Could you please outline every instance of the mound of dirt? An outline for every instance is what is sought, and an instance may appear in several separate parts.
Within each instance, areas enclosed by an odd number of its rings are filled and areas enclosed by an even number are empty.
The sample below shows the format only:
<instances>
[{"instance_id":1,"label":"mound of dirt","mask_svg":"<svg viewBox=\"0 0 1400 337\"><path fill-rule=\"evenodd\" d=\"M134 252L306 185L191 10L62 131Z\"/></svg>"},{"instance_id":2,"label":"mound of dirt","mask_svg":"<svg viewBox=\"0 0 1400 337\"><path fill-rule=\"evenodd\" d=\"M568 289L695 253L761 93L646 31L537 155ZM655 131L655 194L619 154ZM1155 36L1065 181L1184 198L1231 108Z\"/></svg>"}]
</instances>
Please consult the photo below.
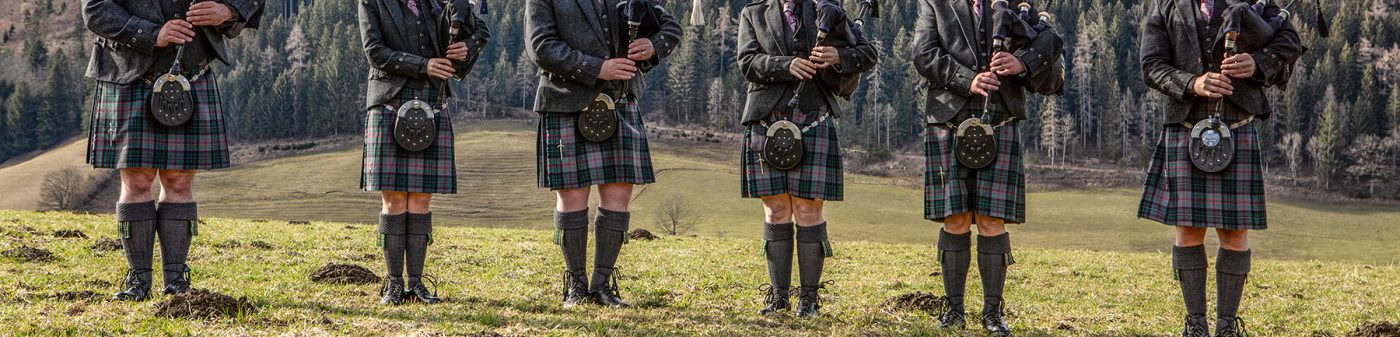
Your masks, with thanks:
<instances>
[{"instance_id":1,"label":"mound of dirt","mask_svg":"<svg viewBox=\"0 0 1400 337\"><path fill-rule=\"evenodd\" d=\"M328 264L310 274L310 279L314 282L337 284L372 284L379 283L382 279L366 268L358 265L328 263Z\"/></svg>"},{"instance_id":2,"label":"mound of dirt","mask_svg":"<svg viewBox=\"0 0 1400 337\"><path fill-rule=\"evenodd\" d=\"M242 312L246 313L256 311L256 307L244 296L236 299L230 296L202 289L194 289L187 293L171 297L157 306L156 315L173 318L194 318L211 319L223 316L234 316Z\"/></svg>"},{"instance_id":3,"label":"mound of dirt","mask_svg":"<svg viewBox=\"0 0 1400 337\"><path fill-rule=\"evenodd\" d=\"M902 311L910 311L923 312L932 315L937 315L942 311L946 304L946 297L924 292L916 292L914 293L908 293L897 296L886 301L882 305L882 311L888 314L892 314Z\"/></svg>"},{"instance_id":4,"label":"mound of dirt","mask_svg":"<svg viewBox=\"0 0 1400 337\"><path fill-rule=\"evenodd\" d=\"M49 296L51 298L66 301L87 300L96 299L102 296L102 295L90 290L81 290L79 291L69 291L56 293Z\"/></svg>"},{"instance_id":5,"label":"mound of dirt","mask_svg":"<svg viewBox=\"0 0 1400 337\"><path fill-rule=\"evenodd\" d=\"M0 254L5 257L17 259L24 262L43 262L55 260L53 253L45 249L22 246L17 248L5 251Z\"/></svg>"},{"instance_id":6,"label":"mound of dirt","mask_svg":"<svg viewBox=\"0 0 1400 337\"><path fill-rule=\"evenodd\" d=\"M99 252L105 252L118 251L123 249L122 244L118 240L107 238L100 239L89 247L91 250Z\"/></svg>"},{"instance_id":7,"label":"mound of dirt","mask_svg":"<svg viewBox=\"0 0 1400 337\"><path fill-rule=\"evenodd\" d=\"M650 232L644 229L635 229L629 233L629 239L634 240L655 240L659 238Z\"/></svg>"},{"instance_id":8,"label":"mound of dirt","mask_svg":"<svg viewBox=\"0 0 1400 337\"><path fill-rule=\"evenodd\" d=\"M250 243L249 246L250 246L254 248L268 250L272 249L275 247L273 245L267 242L259 240Z\"/></svg>"},{"instance_id":9,"label":"mound of dirt","mask_svg":"<svg viewBox=\"0 0 1400 337\"><path fill-rule=\"evenodd\" d=\"M77 230L58 230L53 233L53 237L66 238L81 238L85 239L89 237L81 231Z\"/></svg>"},{"instance_id":10,"label":"mound of dirt","mask_svg":"<svg viewBox=\"0 0 1400 337\"><path fill-rule=\"evenodd\" d=\"M1348 333L1347 336L1354 337L1395 337L1400 336L1400 323L1395 323L1387 321L1375 322L1365 324Z\"/></svg>"},{"instance_id":11,"label":"mound of dirt","mask_svg":"<svg viewBox=\"0 0 1400 337\"><path fill-rule=\"evenodd\" d=\"M467 335L467 337L504 337L504 336L498 333L489 331L480 331L482 332L472 333Z\"/></svg>"},{"instance_id":12,"label":"mound of dirt","mask_svg":"<svg viewBox=\"0 0 1400 337\"><path fill-rule=\"evenodd\" d=\"M239 248L243 246L243 244L236 240L227 240L229 241L218 242L211 245L216 248L225 249Z\"/></svg>"}]
</instances>

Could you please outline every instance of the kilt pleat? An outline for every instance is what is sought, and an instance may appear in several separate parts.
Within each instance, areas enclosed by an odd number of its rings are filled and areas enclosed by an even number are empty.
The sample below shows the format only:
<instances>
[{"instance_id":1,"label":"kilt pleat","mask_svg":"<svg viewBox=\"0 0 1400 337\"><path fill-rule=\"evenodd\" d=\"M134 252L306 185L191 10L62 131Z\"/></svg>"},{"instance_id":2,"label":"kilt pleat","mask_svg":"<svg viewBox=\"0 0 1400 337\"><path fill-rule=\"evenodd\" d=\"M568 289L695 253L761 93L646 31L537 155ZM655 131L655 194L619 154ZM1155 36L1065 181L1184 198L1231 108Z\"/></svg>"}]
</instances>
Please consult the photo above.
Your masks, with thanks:
<instances>
[{"instance_id":1,"label":"kilt pleat","mask_svg":"<svg viewBox=\"0 0 1400 337\"><path fill-rule=\"evenodd\" d=\"M454 137L449 110L445 110L436 117L437 137L432 146L421 151L407 151L398 146L393 136L397 107L403 103L416 98L430 103L434 106L440 106L442 98L436 90L419 87L405 86L395 97L384 105L372 107L367 112L360 188L366 191L392 191L418 193L452 194L457 192L457 185L454 154Z\"/></svg>"},{"instance_id":2,"label":"kilt pleat","mask_svg":"<svg viewBox=\"0 0 1400 337\"><path fill-rule=\"evenodd\" d=\"M743 198L757 198L787 194L799 198L813 200L840 201L844 199L843 166L835 118L828 118L802 134L802 140L805 148L803 161L796 167L786 171L776 169L763 162L762 153L767 141L766 128L756 122L749 125L745 133L741 156L741 189ZM792 117L792 121L799 121L798 126L806 126L820 118L820 114L805 114L799 113Z\"/></svg>"},{"instance_id":3,"label":"kilt pleat","mask_svg":"<svg viewBox=\"0 0 1400 337\"><path fill-rule=\"evenodd\" d=\"M150 114L148 108L152 85L141 81L125 84L95 81L92 113L86 162L96 168L118 169L129 168L146 168L176 170L209 170L230 167L230 158L223 109L216 82L211 75L191 83L191 95L195 104L195 113L187 124L175 127L162 126Z\"/></svg>"},{"instance_id":4,"label":"kilt pleat","mask_svg":"<svg viewBox=\"0 0 1400 337\"><path fill-rule=\"evenodd\" d=\"M635 102L621 104L620 125L616 134L609 140L595 143L583 139L576 127L578 113L540 113L537 132L537 186L553 190L572 189L612 183L646 184L653 183L655 179L646 133L646 127L642 119L639 107Z\"/></svg>"},{"instance_id":5,"label":"kilt pleat","mask_svg":"<svg viewBox=\"0 0 1400 337\"><path fill-rule=\"evenodd\" d=\"M1165 127L1154 150L1144 182L1144 189L1137 216L1167 225L1236 230L1263 230L1267 227L1260 139L1252 123L1231 131L1236 150L1233 162L1222 172L1208 173L1195 168L1189 157L1190 130L1181 125L1170 125ZM1234 122L1249 115L1228 103L1222 116L1228 122ZM1214 108L1212 104L1197 105L1195 116L1207 116Z\"/></svg>"},{"instance_id":6,"label":"kilt pleat","mask_svg":"<svg viewBox=\"0 0 1400 337\"><path fill-rule=\"evenodd\" d=\"M970 170L958 164L954 152L954 138L955 130L943 125L926 125L924 147L926 164L925 177L925 219L942 222L946 217L967 212L1003 219L1007 223L1023 223L1025 219L1025 185L1024 166L1020 141L1019 122L995 128L998 151L995 163L982 169ZM975 111L969 110L964 114L981 114L981 107L977 106Z\"/></svg>"}]
</instances>

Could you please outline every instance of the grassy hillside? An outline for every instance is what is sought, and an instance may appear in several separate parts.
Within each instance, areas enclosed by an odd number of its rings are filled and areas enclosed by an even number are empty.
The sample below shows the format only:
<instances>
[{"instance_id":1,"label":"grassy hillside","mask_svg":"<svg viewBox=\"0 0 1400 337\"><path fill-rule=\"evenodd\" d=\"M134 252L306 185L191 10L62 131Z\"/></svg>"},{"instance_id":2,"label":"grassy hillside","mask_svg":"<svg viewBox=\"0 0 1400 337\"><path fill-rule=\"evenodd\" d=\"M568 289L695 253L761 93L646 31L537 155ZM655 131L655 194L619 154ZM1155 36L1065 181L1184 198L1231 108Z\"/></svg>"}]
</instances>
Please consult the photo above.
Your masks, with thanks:
<instances>
[{"instance_id":1,"label":"grassy hillside","mask_svg":"<svg viewBox=\"0 0 1400 337\"><path fill-rule=\"evenodd\" d=\"M379 202L378 194L358 191L361 151L357 148L263 161L202 175L198 182L202 214L238 218L362 222L375 221ZM446 225L540 229L551 229L552 192L536 187L533 124L514 122L491 122L473 125L457 136L459 194L434 196L435 218ZM684 196L700 213L700 223L691 234L743 238L759 237L763 212L759 201L739 198L738 149L733 143L698 145L692 142L656 141L653 148L659 183L637 189L634 204L634 227L652 227L655 206L675 193ZM1331 205L1270 199L1271 230L1257 232L1252 238L1262 257L1377 263L1400 263L1400 207ZM1171 229L1135 217L1140 191L1125 189L1032 192L1028 196L1028 224L1012 227L1016 243L1036 247L1124 251L1160 251L1170 245ZM886 178L847 174L846 201L828 203L828 217L836 240L865 240L929 245L936 236L936 224L922 219L922 177Z\"/></svg>"},{"instance_id":2,"label":"grassy hillside","mask_svg":"<svg viewBox=\"0 0 1400 337\"><path fill-rule=\"evenodd\" d=\"M91 167L84 163L87 147L87 139L83 137L72 140L45 152L37 154L30 158L11 160L0 165L0 191L7 191L0 194L0 209L40 209L40 192L44 176L51 171L73 166L84 168ZM94 175L99 174L94 171Z\"/></svg>"},{"instance_id":3,"label":"grassy hillside","mask_svg":"<svg viewBox=\"0 0 1400 337\"><path fill-rule=\"evenodd\" d=\"M886 311L882 302L912 292L942 292L929 246L840 240L835 243L836 256L827 263L830 287L821 319L759 318L757 285L767 281L755 240L673 237L630 243L621 256L623 294L637 306L628 310L612 310L591 306L565 311L557 305L560 261L548 231L462 227L440 228L430 254L429 273L437 275L447 302L439 305L377 306L376 285L328 285L309 282L307 274L327 263L355 263L380 271L371 226L328 222L296 223L207 218L191 254L195 286L238 297L246 296L258 309L239 316L204 320L155 317L156 307L166 296L136 304L107 301L125 266L121 252L93 246L116 235L107 216L0 211L0 252L24 246L52 251L53 258L44 262L1 257L0 320L6 322L5 335L316 335L521 336L714 335L883 335L976 336L975 331L941 331L927 314L909 311ZM1173 336L1182 310L1169 271L1169 257L1160 253L1104 253L1079 250L1018 248L1007 290L1011 319L1022 336ZM1400 317L1400 266L1269 260L1256 260L1242 313L1255 336L1342 336L1369 322ZM79 230L88 238L55 237L55 230ZM980 295L974 267L968 297Z\"/></svg>"}]
</instances>

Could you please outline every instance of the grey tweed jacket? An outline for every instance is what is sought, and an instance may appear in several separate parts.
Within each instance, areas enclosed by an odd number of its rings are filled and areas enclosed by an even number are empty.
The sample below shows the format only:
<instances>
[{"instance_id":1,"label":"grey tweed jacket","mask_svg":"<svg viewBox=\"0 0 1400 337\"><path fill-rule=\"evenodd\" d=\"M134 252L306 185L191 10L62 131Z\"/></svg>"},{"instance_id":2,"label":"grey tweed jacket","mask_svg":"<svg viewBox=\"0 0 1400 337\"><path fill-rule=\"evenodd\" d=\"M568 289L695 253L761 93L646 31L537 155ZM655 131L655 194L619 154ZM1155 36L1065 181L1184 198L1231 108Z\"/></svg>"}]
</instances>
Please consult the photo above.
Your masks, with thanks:
<instances>
[{"instance_id":1,"label":"grey tweed jacket","mask_svg":"<svg viewBox=\"0 0 1400 337\"><path fill-rule=\"evenodd\" d=\"M140 78L148 72L156 60L157 49L156 44L158 33L165 22L182 17L186 13L177 13L165 5L170 1L150 0L84 0L82 15L86 28L97 36L92 49L88 67L85 76L94 80L124 84L130 83ZM224 40L237 37L245 27L256 29L259 25L265 3L261 0L216 0L234 11L239 20L231 21L219 27L199 28L212 46L216 58L227 64L231 64L225 51Z\"/></svg>"},{"instance_id":2,"label":"grey tweed jacket","mask_svg":"<svg viewBox=\"0 0 1400 337\"><path fill-rule=\"evenodd\" d=\"M541 68L534 110L541 113L562 113L579 111L593 101L606 82L597 79L604 60L612 56L608 41L615 41L612 34L619 34L617 27L606 25L599 16L593 0L527 0L525 25L526 43L525 54ZM669 14L659 12L662 25L660 33L649 38L657 52L651 60L639 63L645 72L648 64L654 64L671 53L678 44L681 37L681 28L677 20ZM646 87L640 75L631 79L630 94L635 96ZM611 17L618 17L615 5L608 8ZM611 0L604 3L615 3Z\"/></svg>"}]
</instances>

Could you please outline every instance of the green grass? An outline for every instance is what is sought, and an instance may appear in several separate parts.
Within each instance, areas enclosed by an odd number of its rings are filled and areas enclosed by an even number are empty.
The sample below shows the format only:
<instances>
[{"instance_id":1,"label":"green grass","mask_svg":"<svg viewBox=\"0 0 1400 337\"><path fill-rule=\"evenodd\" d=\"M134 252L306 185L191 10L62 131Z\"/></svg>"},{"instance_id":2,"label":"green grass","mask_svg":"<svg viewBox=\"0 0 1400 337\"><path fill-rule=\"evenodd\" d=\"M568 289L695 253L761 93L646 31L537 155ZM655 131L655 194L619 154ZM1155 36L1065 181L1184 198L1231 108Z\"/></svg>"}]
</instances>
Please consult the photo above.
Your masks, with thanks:
<instances>
[{"instance_id":1,"label":"green grass","mask_svg":"<svg viewBox=\"0 0 1400 337\"><path fill-rule=\"evenodd\" d=\"M360 147L263 161L203 174L197 181L202 214L231 218L374 222L379 208L379 194L359 191ZM552 192L536 187L533 124L516 122L488 122L472 125L457 135L459 194L434 196L433 209L438 223L451 226L551 229ZM1400 210L1393 206L1325 205L1299 201L1269 199L1270 230L1253 232L1251 239L1258 257L1281 259L1339 261L1380 264L1400 264ZM634 228L651 228L656 204L673 194L683 195L701 212L700 223L690 234L738 238L757 238L761 230L762 208L759 201L740 198L737 144L698 144L673 141L652 142L658 183L637 188L634 204ZM1016 246L1130 252L1166 251L1173 239L1170 227L1135 218L1139 190L1114 189L1029 192L1027 224L1011 226ZM847 174L846 201L826 204L833 237L839 241L862 240L931 245L937 234L937 224L922 219L921 177L886 178Z\"/></svg>"},{"instance_id":2,"label":"green grass","mask_svg":"<svg viewBox=\"0 0 1400 337\"><path fill-rule=\"evenodd\" d=\"M835 241L836 256L828 261L826 278L835 282L826 293L822 318L802 321L789 316L768 318L753 314L760 306L756 287L767 279L755 240L700 237L668 237L655 241L634 241L621 256L623 295L638 307L620 311L591 306L566 311L558 306L560 260L549 231L468 227L439 228L429 255L429 272L444 282L439 290L449 301L431 306L417 304L389 307L377 305L376 285L325 285L308 282L307 274L327 263L356 263L380 271L372 226L325 222L294 226L283 222L208 218L190 254L195 285L237 297L246 296L261 308L242 317L207 320L154 318L156 301L133 303L106 301L126 266L121 252L98 252L88 249L95 241L116 236L110 216L0 211L0 251L26 245L54 251L55 261L27 262L0 258L0 319L6 327L0 335L417 335L428 336L463 335L485 331L511 336L699 335L720 336L777 335L874 335L977 336L975 331L940 330L928 315L910 312L883 313L882 301L912 291L942 292L928 244L896 244L854 240ZM1012 321L1021 336L1173 336L1183 312L1165 254L1108 252L1067 249L1017 248L1006 292ZM1400 266L1256 259L1241 313L1256 336L1340 336L1366 322L1400 317ZM50 298L54 293L92 290L102 297L69 302ZM56 229L80 229L91 238L59 238L49 235ZM981 294L974 267L969 284L970 299ZM274 248L261 250L246 244L263 240ZM216 248L216 243L243 242L239 248Z\"/></svg>"}]
</instances>

